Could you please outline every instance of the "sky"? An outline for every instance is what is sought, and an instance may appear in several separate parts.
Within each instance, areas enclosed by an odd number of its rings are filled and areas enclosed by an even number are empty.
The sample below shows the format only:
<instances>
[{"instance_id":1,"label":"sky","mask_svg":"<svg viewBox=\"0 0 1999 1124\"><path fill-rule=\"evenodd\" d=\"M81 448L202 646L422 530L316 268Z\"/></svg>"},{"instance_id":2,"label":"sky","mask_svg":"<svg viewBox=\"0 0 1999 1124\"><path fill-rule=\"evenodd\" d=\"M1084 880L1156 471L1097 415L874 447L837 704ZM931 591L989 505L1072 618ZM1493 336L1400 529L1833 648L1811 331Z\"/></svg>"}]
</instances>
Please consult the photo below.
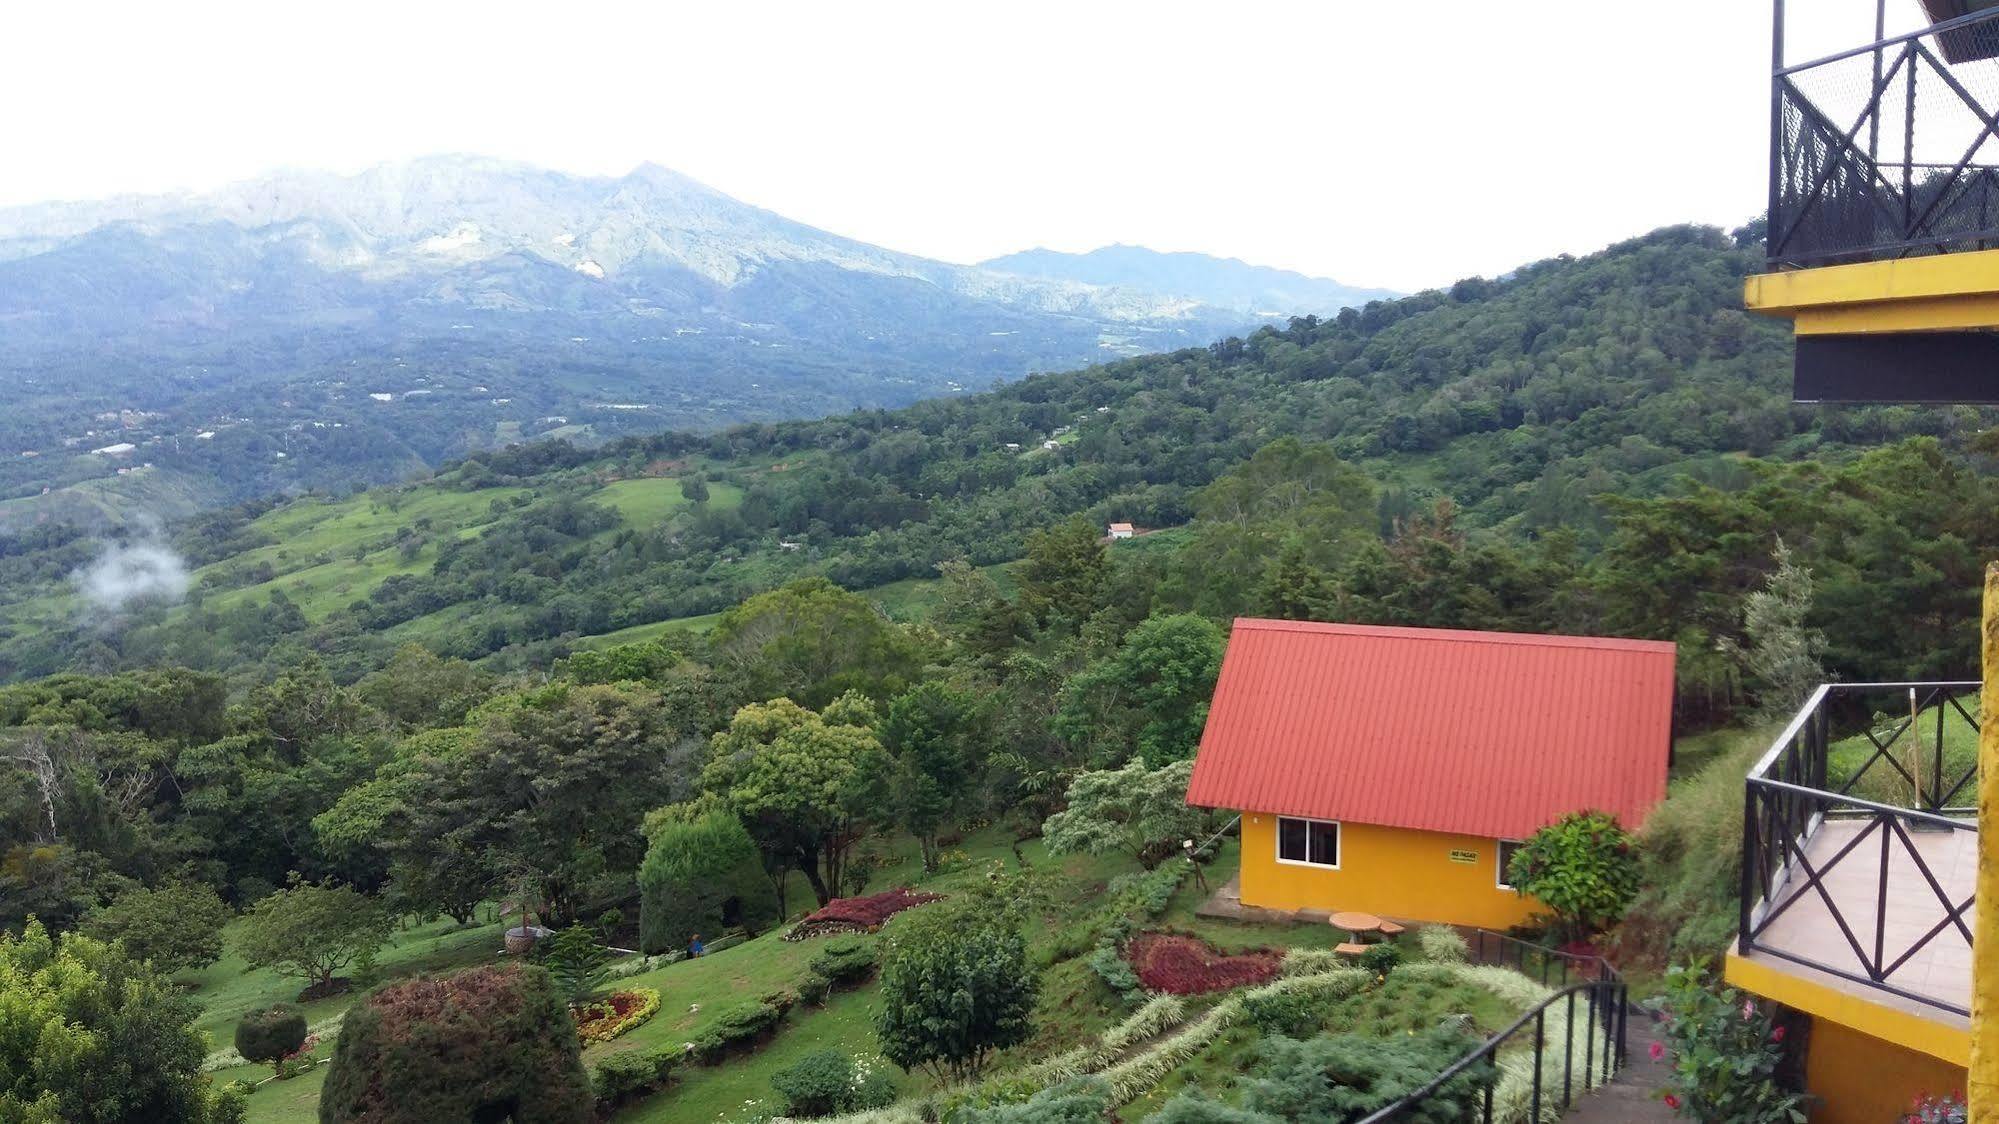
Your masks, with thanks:
<instances>
[{"instance_id":1,"label":"sky","mask_svg":"<svg viewBox=\"0 0 1999 1124\"><path fill-rule=\"evenodd\" d=\"M1580 0L1382 2L927 0L921 3L457 2L453 0L136 4L68 0L0 9L0 204L209 188L288 165L346 171L438 152L482 153L581 173L618 174L649 160L800 221L898 250L964 263L1037 245L1076 252L1115 242L1219 254L1361 284L1411 290L1601 246L1675 221L1737 226L1760 209L1765 195L1770 17L1764 0L1690 0L1642 5ZM1794 60L1866 42L1873 18L1868 0L1808 0L1791 22Z\"/></svg>"}]
</instances>

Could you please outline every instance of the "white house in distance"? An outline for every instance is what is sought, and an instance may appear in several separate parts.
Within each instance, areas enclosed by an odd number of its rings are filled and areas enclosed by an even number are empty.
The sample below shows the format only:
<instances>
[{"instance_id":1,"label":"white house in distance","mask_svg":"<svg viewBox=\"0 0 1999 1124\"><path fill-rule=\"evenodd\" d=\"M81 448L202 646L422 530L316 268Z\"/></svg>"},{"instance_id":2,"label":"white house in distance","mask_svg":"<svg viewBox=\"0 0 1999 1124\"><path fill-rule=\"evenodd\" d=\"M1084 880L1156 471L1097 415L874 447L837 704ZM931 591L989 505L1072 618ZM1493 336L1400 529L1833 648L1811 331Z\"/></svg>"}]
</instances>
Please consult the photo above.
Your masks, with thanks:
<instances>
[{"instance_id":1,"label":"white house in distance","mask_svg":"<svg viewBox=\"0 0 1999 1124\"><path fill-rule=\"evenodd\" d=\"M1108 525L1109 538L1113 540L1129 539L1134 537L1135 531L1133 524L1126 522L1113 522Z\"/></svg>"}]
</instances>

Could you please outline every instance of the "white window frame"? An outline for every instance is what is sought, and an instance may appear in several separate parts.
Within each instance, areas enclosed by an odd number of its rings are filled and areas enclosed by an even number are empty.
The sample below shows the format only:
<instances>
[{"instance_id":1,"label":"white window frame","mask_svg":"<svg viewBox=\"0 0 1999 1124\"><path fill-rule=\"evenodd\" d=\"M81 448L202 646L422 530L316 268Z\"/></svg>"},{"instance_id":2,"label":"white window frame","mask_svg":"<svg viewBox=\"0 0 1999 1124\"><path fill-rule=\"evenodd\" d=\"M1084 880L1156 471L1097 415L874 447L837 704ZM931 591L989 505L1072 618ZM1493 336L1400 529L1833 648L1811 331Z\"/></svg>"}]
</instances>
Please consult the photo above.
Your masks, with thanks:
<instances>
[{"instance_id":1,"label":"white window frame","mask_svg":"<svg viewBox=\"0 0 1999 1124\"><path fill-rule=\"evenodd\" d=\"M1277 816L1273 836L1275 860L1279 864L1305 867L1318 870L1341 870L1340 859L1343 855L1343 828L1341 822L1292 816ZM1303 860L1283 858L1282 852L1283 823L1288 820L1308 824L1306 853L1310 854L1310 836L1309 825L1318 824L1332 826L1334 834L1335 863L1327 864Z\"/></svg>"},{"instance_id":2,"label":"white window frame","mask_svg":"<svg viewBox=\"0 0 1999 1124\"><path fill-rule=\"evenodd\" d=\"M1507 881L1507 869L1509 856L1506 849L1509 844L1517 847L1525 845L1525 840L1496 838L1495 879L1495 885L1497 889L1513 891L1519 889Z\"/></svg>"}]
</instances>

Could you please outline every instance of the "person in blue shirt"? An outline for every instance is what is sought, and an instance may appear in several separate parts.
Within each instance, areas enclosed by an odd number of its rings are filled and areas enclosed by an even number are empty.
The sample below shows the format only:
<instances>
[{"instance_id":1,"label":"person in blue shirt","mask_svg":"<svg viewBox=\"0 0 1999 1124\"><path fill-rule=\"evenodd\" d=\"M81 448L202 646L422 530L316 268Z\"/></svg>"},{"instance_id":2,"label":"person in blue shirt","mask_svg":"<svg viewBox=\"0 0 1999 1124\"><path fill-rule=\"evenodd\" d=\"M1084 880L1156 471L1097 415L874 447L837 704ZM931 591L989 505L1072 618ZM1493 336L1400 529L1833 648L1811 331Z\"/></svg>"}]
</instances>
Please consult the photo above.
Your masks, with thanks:
<instances>
[{"instance_id":1,"label":"person in blue shirt","mask_svg":"<svg viewBox=\"0 0 1999 1124\"><path fill-rule=\"evenodd\" d=\"M704 949L704 945L698 933L691 936L687 949L687 954L690 958L702 956Z\"/></svg>"}]
</instances>

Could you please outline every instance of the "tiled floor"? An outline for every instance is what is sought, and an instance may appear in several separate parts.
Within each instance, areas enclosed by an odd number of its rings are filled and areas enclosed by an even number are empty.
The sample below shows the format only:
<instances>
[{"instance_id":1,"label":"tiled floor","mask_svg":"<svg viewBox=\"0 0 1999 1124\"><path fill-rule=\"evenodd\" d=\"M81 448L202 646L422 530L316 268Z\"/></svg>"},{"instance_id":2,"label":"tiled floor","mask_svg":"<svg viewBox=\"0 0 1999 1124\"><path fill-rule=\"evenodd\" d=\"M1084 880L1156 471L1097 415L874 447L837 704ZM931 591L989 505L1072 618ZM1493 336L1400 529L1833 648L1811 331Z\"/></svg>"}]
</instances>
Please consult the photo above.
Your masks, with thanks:
<instances>
[{"instance_id":1,"label":"tiled floor","mask_svg":"<svg viewBox=\"0 0 1999 1124\"><path fill-rule=\"evenodd\" d=\"M1842 820L1823 823L1806 848L1807 859L1823 873L1821 884L1870 962L1879 940L1885 965L1892 964L1947 915L1948 909L1910 853L1910 844L1953 906L1970 898L1975 884L1978 836L1976 830L1916 831L1903 827L1906 837L1888 832L1886 915L1877 912L1882 887L1883 829L1869 821ZM1795 867L1778 904L1796 899L1756 936L1758 943L1859 975L1868 975L1866 964L1845 937L1821 893L1804 885L1805 875ZM1955 925L1948 925L1887 976L1887 982L1911 992L1968 1008L1971 982L1971 946ZM1937 1009L1872 987L1819 973L1809 973L1839 989L1933 1018L1941 1014ZM1865 831L1865 837L1830 868L1826 866L1841 849ZM1809 972L1779 958L1766 958L1782 970ZM1968 909L1962 916L1967 930L1972 922Z\"/></svg>"}]
</instances>

